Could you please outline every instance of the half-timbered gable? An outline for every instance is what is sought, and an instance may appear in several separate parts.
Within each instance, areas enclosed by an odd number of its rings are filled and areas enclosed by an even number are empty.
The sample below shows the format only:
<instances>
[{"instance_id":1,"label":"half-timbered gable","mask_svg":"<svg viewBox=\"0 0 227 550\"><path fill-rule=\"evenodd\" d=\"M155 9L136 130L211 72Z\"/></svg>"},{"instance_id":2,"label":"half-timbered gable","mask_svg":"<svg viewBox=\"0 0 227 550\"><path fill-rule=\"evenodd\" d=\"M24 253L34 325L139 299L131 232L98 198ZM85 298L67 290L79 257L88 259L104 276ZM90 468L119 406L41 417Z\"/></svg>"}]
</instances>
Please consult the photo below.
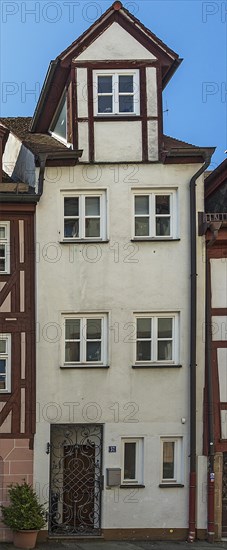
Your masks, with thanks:
<instances>
[{"instance_id":1,"label":"half-timbered gable","mask_svg":"<svg viewBox=\"0 0 227 550\"><path fill-rule=\"evenodd\" d=\"M31 126L31 132L50 132L58 139L69 146L83 150L81 162L153 162L161 159L161 154L163 135L162 106L162 91L165 86L181 62L178 55L163 43L117 1L103 14L101 18L70 46L58 56L57 60L51 63L43 90Z\"/></svg>"}]
</instances>

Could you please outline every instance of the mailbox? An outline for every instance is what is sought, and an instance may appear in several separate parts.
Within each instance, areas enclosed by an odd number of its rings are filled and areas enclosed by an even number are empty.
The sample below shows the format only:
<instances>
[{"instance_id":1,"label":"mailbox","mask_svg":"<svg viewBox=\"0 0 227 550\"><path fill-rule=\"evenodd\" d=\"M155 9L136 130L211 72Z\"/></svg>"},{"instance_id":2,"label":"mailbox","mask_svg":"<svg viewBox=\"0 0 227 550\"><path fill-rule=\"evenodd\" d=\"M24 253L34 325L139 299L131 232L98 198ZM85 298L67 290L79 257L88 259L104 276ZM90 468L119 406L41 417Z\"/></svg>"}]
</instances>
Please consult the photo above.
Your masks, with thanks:
<instances>
[{"instance_id":1,"label":"mailbox","mask_svg":"<svg viewBox=\"0 0 227 550\"><path fill-rule=\"evenodd\" d=\"M108 468L106 469L107 475L107 486L112 487L120 486L121 484L121 469L119 468Z\"/></svg>"}]
</instances>

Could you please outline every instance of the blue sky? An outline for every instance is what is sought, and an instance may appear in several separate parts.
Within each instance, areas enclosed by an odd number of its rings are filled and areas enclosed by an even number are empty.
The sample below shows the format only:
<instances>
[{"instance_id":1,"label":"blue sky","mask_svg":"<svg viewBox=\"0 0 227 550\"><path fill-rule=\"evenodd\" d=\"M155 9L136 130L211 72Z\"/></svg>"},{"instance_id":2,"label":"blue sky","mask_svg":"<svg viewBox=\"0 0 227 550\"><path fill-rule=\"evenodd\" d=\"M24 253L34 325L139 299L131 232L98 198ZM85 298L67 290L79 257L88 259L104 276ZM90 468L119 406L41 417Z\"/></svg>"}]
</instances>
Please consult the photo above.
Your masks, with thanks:
<instances>
[{"instance_id":1,"label":"blue sky","mask_svg":"<svg viewBox=\"0 0 227 550\"><path fill-rule=\"evenodd\" d=\"M226 54L227 48L227 1L177 0L126 0L122 3L153 32L184 59L164 92L164 132L168 135L202 146L217 146L211 168L215 167L227 157L224 152L227 148L227 112L226 108L227 94L226 74L227 70ZM111 1L62 0L18 1L2 0L0 23L1 28L0 39L1 116L32 116L50 60L54 58L82 33L86 29L111 5Z\"/></svg>"}]
</instances>

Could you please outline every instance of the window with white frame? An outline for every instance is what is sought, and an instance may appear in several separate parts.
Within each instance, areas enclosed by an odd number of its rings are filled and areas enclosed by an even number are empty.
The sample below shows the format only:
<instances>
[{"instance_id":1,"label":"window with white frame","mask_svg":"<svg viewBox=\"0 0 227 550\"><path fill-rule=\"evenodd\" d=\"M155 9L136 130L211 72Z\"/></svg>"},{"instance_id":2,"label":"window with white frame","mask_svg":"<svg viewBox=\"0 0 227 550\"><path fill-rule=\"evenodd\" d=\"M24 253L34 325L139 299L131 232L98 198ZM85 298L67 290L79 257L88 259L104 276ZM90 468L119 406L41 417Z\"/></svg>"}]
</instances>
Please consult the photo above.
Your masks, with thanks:
<instances>
[{"instance_id":1,"label":"window with white frame","mask_svg":"<svg viewBox=\"0 0 227 550\"><path fill-rule=\"evenodd\" d=\"M157 239L164 238L177 238L177 222L176 199L176 191L161 190L159 191L134 193L134 238L153 238Z\"/></svg>"},{"instance_id":2,"label":"window with white frame","mask_svg":"<svg viewBox=\"0 0 227 550\"><path fill-rule=\"evenodd\" d=\"M162 437L161 440L161 483L165 484L172 483L182 483L182 437Z\"/></svg>"},{"instance_id":3,"label":"window with white frame","mask_svg":"<svg viewBox=\"0 0 227 550\"><path fill-rule=\"evenodd\" d=\"M11 388L11 335L7 334L0 334L0 393L10 392Z\"/></svg>"},{"instance_id":4,"label":"window with white frame","mask_svg":"<svg viewBox=\"0 0 227 550\"><path fill-rule=\"evenodd\" d=\"M95 192L79 193L71 193L63 195L63 228L62 232L64 240L70 239L77 240L85 239L90 240L106 240L106 194L104 190Z\"/></svg>"},{"instance_id":5,"label":"window with white frame","mask_svg":"<svg viewBox=\"0 0 227 550\"><path fill-rule=\"evenodd\" d=\"M140 103L139 80L139 70L120 70L116 71L106 70L101 71L94 71L94 75L93 79L94 85L94 111L95 115L140 115Z\"/></svg>"},{"instance_id":6,"label":"window with white frame","mask_svg":"<svg viewBox=\"0 0 227 550\"><path fill-rule=\"evenodd\" d=\"M143 459L144 452L143 448L144 446L144 442L143 438L123 438L122 441L122 484L126 485L137 484L143 484L144 480L143 479Z\"/></svg>"},{"instance_id":7,"label":"window with white frame","mask_svg":"<svg viewBox=\"0 0 227 550\"><path fill-rule=\"evenodd\" d=\"M152 315L148 314L144 315L138 315L136 318L136 363L149 364L177 364L178 360L178 354L179 338L178 333L179 331L178 314L173 314L161 313L163 314Z\"/></svg>"},{"instance_id":8,"label":"window with white frame","mask_svg":"<svg viewBox=\"0 0 227 550\"><path fill-rule=\"evenodd\" d=\"M0 222L0 274L5 273L9 273L10 271L10 222Z\"/></svg>"},{"instance_id":9,"label":"window with white frame","mask_svg":"<svg viewBox=\"0 0 227 550\"><path fill-rule=\"evenodd\" d=\"M89 314L91 315L72 315L64 317L64 351L63 364L64 366L89 365L103 366L107 364L107 315Z\"/></svg>"}]
</instances>

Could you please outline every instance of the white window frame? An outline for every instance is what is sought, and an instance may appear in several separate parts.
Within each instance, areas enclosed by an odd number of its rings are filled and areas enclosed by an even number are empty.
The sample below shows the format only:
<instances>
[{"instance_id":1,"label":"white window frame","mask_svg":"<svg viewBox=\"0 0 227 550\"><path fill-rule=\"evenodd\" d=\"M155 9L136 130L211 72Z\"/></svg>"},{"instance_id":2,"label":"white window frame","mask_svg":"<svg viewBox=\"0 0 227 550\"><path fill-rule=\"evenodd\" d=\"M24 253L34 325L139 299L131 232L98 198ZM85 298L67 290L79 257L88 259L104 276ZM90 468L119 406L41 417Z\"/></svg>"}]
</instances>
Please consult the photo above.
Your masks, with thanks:
<instances>
[{"instance_id":1,"label":"white window frame","mask_svg":"<svg viewBox=\"0 0 227 550\"><path fill-rule=\"evenodd\" d=\"M73 191L61 192L61 218L62 222L61 231L61 240L66 242L79 241L103 241L107 239L107 197L106 190L97 190L93 190ZM85 199L88 197L99 197L100 201L100 216L96 216L100 218L100 237L86 237L85 234ZM71 237L73 236L66 237L64 234L64 223L65 219L73 218L73 216L66 217L64 214L64 198L79 198L79 236ZM89 217L95 217L94 215Z\"/></svg>"},{"instance_id":2,"label":"white window frame","mask_svg":"<svg viewBox=\"0 0 227 550\"><path fill-rule=\"evenodd\" d=\"M132 231L133 239L144 240L148 239L163 240L170 240L178 238L177 215L177 189L162 188L158 189L149 189L145 188L147 189L133 190L133 229ZM156 204L155 200L156 196L166 196L166 195L170 197L170 235L156 235L156 217L165 217L167 216L156 214ZM149 196L149 215L142 214L140 215L136 214L135 207L135 198L142 196ZM141 217L149 217L149 234L144 236L136 235L135 228L135 219Z\"/></svg>"},{"instance_id":3,"label":"white window frame","mask_svg":"<svg viewBox=\"0 0 227 550\"><path fill-rule=\"evenodd\" d=\"M73 367L84 365L82 366L87 366L98 367L107 366L108 352L108 319L106 313L97 313L82 314L65 314L63 317L63 324L62 333L63 337L62 356L62 367ZM86 323L87 319L101 319L102 334L101 343L101 361L86 361ZM65 362L65 346L66 342L65 335L65 321L68 319L80 319L80 361L76 362Z\"/></svg>"},{"instance_id":4,"label":"white window frame","mask_svg":"<svg viewBox=\"0 0 227 550\"><path fill-rule=\"evenodd\" d=\"M93 87L94 109L94 116L102 116L106 117L111 116L136 116L140 115L140 76L139 69L129 70L128 69L116 70L107 69L105 70L93 70ZM113 96L113 111L108 113L98 113L98 95L109 96L107 95ZM119 112L119 95L130 95L134 96L134 112ZM98 94L98 76L111 76L113 84L112 93L108 93ZM130 93L119 93L119 76L125 76L133 76L133 84L134 92Z\"/></svg>"},{"instance_id":5,"label":"white window frame","mask_svg":"<svg viewBox=\"0 0 227 550\"><path fill-rule=\"evenodd\" d=\"M155 313L135 313L135 337L136 341L135 348L135 365L165 365L177 365L179 362L179 314L170 312L160 312ZM172 318L172 360L165 360L157 358L158 354L158 318ZM151 360L148 361L142 360L141 361L137 359L137 340L142 340L146 341L146 339L137 338L137 318L147 318L151 319Z\"/></svg>"},{"instance_id":6,"label":"white window frame","mask_svg":"<svg viewBox=\"0 0 227 550\"><path fill-rule=\"evenodd\" d=\"M182 484L183 478L183 436L166 436L160 438L161 448L161 452L160 463L161 467L160 476L161 484ZM163 459L164 443L174 443L174 478L163 478Z\"/></svg>"},{"instance_id":7,"label":"white window frame","mask_svg":"<svg viewBox=\"0 0 227 550\"><path fill-rule=\"evenodd\" d=\"M144 438L138 437L140 438L127 437L121 438L122 448L122 457L121 480L121 485L142 485L144 482ZM124 463L125 447L125 443L136 443L136 468L135 466L136 474L135 479L128 479L124 477Z\"/></svg>"},{"instance_id":8,"label":"white window frame","mask_svg":"<svg viewBox=\"0 0 227 550\"><path fill-rule=\"evenodd\" d=\"M8 221L3 221L5 222L0 222L0 227L5 229L5 238L0 238L0 244L5 246L5 269L4 271L2 270L1 269L0 274L9 274L10 272L10 222Z\"/></svg>"},{"instance_id":9,"label":"white window frame","mask_svg":"<svg viewBox=\"0 0 227 550\"><path fill-rule=\"evenodd\" d=\"M0 359L4 359L6 362L6 371L5 375L6 385L5 389L0 389L0 393L10 393L11 391L11 334L0 334L0 340L5 340L6 342L6 352L4 353L0 353ZM1 372L0 375L1 377Z\"/></svg>"}]
</instances>

